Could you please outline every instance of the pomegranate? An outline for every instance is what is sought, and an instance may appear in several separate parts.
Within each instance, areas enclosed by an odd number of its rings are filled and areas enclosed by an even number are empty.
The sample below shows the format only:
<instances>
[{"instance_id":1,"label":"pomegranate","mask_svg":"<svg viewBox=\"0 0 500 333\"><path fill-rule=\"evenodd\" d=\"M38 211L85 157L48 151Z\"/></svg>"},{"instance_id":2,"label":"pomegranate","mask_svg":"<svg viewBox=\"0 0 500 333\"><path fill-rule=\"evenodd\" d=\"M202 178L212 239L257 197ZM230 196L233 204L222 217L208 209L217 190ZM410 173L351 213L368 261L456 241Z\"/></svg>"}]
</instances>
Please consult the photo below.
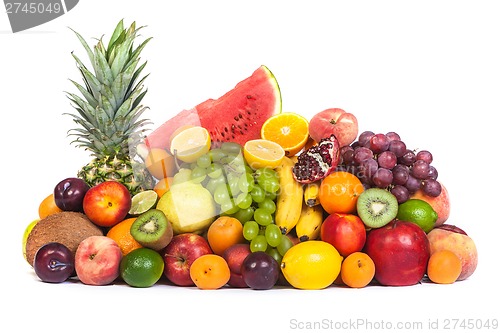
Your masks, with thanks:
<instances>
[{"instance_id":1,"label":"pomegranate","mask_svg":"<svg viewBox=\"0 0 500 333\"><path fill-rule=\"evenodd\" d=\"M302 152L298 157L297 162L292 169L294 177L297 182L305 184L317 181L324 178L336 168L340 159L340 146L338 141L334 135L332 135L319 141L319 143Z\"/></svg>"}]
</instances>

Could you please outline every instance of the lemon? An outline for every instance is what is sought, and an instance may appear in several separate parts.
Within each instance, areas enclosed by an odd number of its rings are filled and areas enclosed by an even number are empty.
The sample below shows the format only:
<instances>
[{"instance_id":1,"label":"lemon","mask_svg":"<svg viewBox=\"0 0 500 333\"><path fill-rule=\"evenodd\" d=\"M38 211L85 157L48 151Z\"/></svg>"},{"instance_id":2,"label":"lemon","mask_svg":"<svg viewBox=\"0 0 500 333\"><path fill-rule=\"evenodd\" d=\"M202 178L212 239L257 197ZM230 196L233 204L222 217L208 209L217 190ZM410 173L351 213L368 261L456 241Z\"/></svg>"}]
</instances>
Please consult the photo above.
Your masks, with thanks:
<instances>
[{"instance_id":1,"label":"lemon","mask_svg":"<svg viewBox=\"0 0 500 333\"><path fill-rule=\"evenodd\" d=\"M193 163L201 156L209 151L211 146L211 139L208 130L200 126L192 126L194 127L189 127L181 131L173 137L170 146L171 154L175 156L182 161L188 163Z\"/></svg>"},{"instance_id":2,"label":"lemon","mask_svg":"<svg viewBox=\"0 0 500 333\"><path fill-rule=\"evenodd\" d=\"M329 243L319 240L312 240L299 243L291 247L284 255L281 262L281 269L286 280L294 287L300 289L316 290L325 288L331 285L339 275L343 259L335 247Z\"/></svg>"},{"instance_id":3,"label":"lemon","mask_svg":"<svg viewBox=\"0 0 500 333\"><path fill-rule=\"evenodd\" d=\"M131 207L128 213L132 215L139 215L149 210L154 207L157 201L158 197L157 191L152 190L145 190L134 195L131 200Z\"/></svg>"},{"instance_id":4,"label":"lemon","mask_svg":"<svg viewBox=\"0 0 500 333\"><path fill-rule=\"evenodd\" d=\"M431 205L425 201L420 199L410 199L403 203L398 206L398 212L396 217L397 219L412 222L418 225L427 233L432 230L438 217L437 212L433 209Z\"/></svg>"},{"instance_id":5,"label":"lemon","mask_svg":"<svg viewBox=\"0 0 500 333\"><path fill-rule=\"evenodd\" d=\"M164 268L164 261L162 256L157 251L147 248L138 248L125 255L120 263L120 275L127 284L134 287L143 287L141 288L149 287L155 284L162 276Z\"/></svg>"},{"instance_id":6,"label":"lemon","mask_svg":"<svg viewBox=\"0 0 500 333\"><path fill-rule=\"evenodd\" d=\"M35 219L27 225L23 234L22 242L22 246L23 256L27 261L26 246L27 240L34 226L38 223L39 219Z\"/></svg>"},{"instance_id":7,"label":"lemon","mask_svg":"<svg viewBox=\"0 0 500 333\"><path fill-rule=\"evenodd\" d=\"M279 166L285 155L284 149L277 143L269 140L263 139L248 140L243 147L244 157L247 162L253 169L257 169L267 167L275 169L278 165Z\"/></svg>"}]
</instances>

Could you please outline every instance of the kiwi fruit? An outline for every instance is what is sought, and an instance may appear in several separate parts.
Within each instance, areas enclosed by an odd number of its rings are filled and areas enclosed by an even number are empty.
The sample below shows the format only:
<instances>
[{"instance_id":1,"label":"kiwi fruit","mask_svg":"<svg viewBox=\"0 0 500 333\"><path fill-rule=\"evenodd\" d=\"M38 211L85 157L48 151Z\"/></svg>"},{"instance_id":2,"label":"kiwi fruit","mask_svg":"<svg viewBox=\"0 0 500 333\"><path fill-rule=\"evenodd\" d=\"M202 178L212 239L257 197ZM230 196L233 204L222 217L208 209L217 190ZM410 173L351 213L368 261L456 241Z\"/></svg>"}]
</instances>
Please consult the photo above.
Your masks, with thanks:
<instances>
[{"instance_id":1,"label":"kiwi fruit","mask_svg":"<svg viewBox=\"0 0 500 333\"><path fill-rule=\"evenodd\" d=\"M81 241L90 236L103 236L103 230L97 226L88 219L87 216L79 212L65 211L53 214L46 217L37 222L31 231L26 241L26 260L33 266L34 257L39 248L50 242L57 242L63 244L71 250L74 256Z\"/></svg>"},{"instance_id":2,"label":"kiwi fruit","mask_svg":"<svg viewBox=\"0 0 500 333\"><path fill-rule=\"evenodd\" d=\"M138 216L132 225L130 231L133 238L143 246L158 251L166 247L170 242L173 237L173 227L162 210L155 209L151 209Z\"/></svg>"},{"instance_id":3,"label":"kiwi fruit","mask_svg":"<svg viewBox=\"0 0 500 333\"><path fill-rule=\"evenodd\" d=\"M362 192L358 198L357 203L357 209L358 215L364 223L367 226L371 228L379 228L384 226L397 217L398 209L398 202L396 197L387 190L379 188L369 188Z\"/></svg>"}]
</instances>

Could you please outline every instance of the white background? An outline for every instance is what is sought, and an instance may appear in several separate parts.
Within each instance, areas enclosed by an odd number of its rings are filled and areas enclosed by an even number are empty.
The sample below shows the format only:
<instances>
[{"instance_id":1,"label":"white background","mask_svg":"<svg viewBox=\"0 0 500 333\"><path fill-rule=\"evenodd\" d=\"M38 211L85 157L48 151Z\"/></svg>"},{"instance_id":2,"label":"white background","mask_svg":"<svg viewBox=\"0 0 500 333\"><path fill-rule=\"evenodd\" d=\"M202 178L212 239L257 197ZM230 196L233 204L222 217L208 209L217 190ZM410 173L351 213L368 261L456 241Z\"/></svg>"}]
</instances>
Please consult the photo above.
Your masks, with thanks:
<instances>
[{"instance_id":1,"label":"white background","mask_svg":"<svg viewBox=\"0 0 500 333\"><path fill-rule=\"evenodd\" d=\"M177 327L190 331L248 332L253 331L278 332L299 331L292 324L293 320L304 322L327 320L346 322L366 319L378 325L400 321L418 322L427 328L429 320L464 319L500 319L497 311L484 301L498 298L498 179L497 126L493 117L500 110L500 22L495 1L358 1L354 2L324 1L253 1L96 1L82 0L73 10L58 19L21 33L12 34L5 12L0 12L0 75L2 160L0 164L3 193L1 203L3 234L0 244L3 257L0 274L2 301L7 311L0 313L0 326L39 332L66 331L167 332ZM123 18L128 26L133 20L146 27L141 34L154 37L143 53L150 75L146 82L149 91L144 101L151 109L144 115L158 125L184 108L190 108L210 97L219 97L264 63L275 75L281 88L284 111L298 112L308 117L326 108L339 107L356 114L361 130L380 132L397 131L410 148L431 150L442 181L450 192L453 207L448 223L462 227L475 241L479 251L479 266L470 280L443 286L428 284L396 288L371 287L359 290L338 288L316 291L283 290L259 291L229 289L209 291L160 285L147 289L118 286L93 287L76 284L51 285L40 282L22 256L21 237L26 225L37 217L38 205L60 180L74 175L90 159L87 153L71 145L66 133L73 125L71 118L62 114L73 111L63 91L76 92L68 78L79 80L79 74L70 53L74 50L83 60L85 53L69 26L87 38L104 36L106 43L118 20ZM352 331L363 331L363 325Z\"/></svg>"}]
</instances>

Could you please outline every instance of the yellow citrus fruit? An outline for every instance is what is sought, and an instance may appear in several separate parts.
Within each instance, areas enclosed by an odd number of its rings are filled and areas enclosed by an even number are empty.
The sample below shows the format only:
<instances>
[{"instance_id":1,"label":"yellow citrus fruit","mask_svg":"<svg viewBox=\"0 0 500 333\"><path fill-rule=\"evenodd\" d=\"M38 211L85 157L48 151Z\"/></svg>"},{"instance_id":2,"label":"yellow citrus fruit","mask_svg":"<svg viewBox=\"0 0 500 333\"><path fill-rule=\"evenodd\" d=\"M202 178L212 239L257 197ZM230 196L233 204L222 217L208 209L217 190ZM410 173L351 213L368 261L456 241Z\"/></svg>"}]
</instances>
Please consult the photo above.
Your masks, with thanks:
<instances>
[{"instance_id":1,"label":"yellow citrus fruit","mask_svg":"<svg viewBox=\"0 0 500 333\"><path fill-rule=\"evenodd\" d=\"M285 151L280 145L275 142L269 140L261 139L256 139L254 140L250 140L246 142L243 148L244 153L244 157L247 162L253 169L257 169L266 167L271 168L276 168L281 162L285 155Z\"/></svg>"},{"instance_id":2,"label":"yellow citrus fruit","mask_svg":"<svg viewBox=\"0 0 500 333\"><path fill-rule=\"evenodd\" d=\"M200 126L192 126L181 131L176 135L175 135L171 142L170 149L171 153L183 162L190 163L194 162L201 156L209 151L211 146L211 140L208 130Z\"/></svg>"},{"instance_id":3,"label":"yellow citrus fruit","mask_svg":"<svg viewBox=\"0 0 500 333\"><path fill-rule=\"evenodd\" d=\"M304 117L296 113L290 112L286 112L272 116L266 120L261 129L261 138L278 143L285 151L285 156L293 156L303 149L309 138L309 121Z\"/></svg>"},{"instance_id":4,"label":"yellow citrus fruit","mask_svg":"<svg viewBox=\"0 0 500 333\"><path fill-rule=\"evenodd\" d=\"M318 240L313 240L299 243L291 247L284 255L281 262L281 269L286 280L295 288L313 290L326 288L332 284L339 275L343 258L341 256L334 246L324 241Z\"/></svg>"}]
</instances>

